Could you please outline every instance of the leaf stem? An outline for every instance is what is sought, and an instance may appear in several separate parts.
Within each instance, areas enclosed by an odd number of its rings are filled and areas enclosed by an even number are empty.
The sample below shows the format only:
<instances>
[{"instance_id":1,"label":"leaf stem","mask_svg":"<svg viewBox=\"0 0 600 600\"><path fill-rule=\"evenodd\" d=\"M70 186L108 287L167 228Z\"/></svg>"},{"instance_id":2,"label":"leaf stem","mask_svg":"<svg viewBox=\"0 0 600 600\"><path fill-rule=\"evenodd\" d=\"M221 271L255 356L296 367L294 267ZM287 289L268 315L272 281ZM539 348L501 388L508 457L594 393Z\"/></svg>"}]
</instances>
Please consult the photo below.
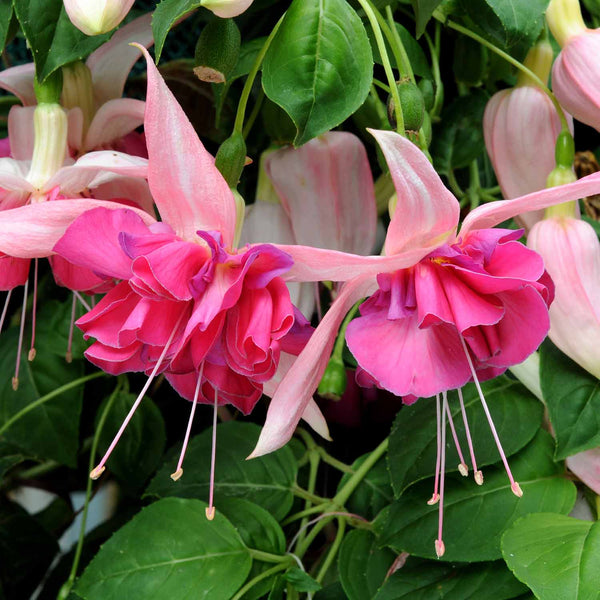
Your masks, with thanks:
<instances>
[{"instance_id":1,"label":"leaf stem","mask_svg":"<svg viewBox=\"0 0 600 600\"><path fill-rule=\"evenodd\" d=\"M338 527L335 539L332 544L324 561L321 566L315 579L320 583L321 583L335 558L343 540L346 526L346 520L343 518L338 518Z\"/></svg>"},{"instance_id":2,"label":"leaf stem","mask_svg":"<svg viewBox=\"0 0 600 600\"><path fill-rule=\"evenodd\" d=\"M329 503L329 499L322 498L316 495L311 493L297 485L291 487L292 493L296 496L303 499L310 499L310 501L316 504Z\"/></svg>"},{"instance_id":3,"label":"leaf stem","mask_svg":"<svg viewBox=\"0 0 600 600\"><path fill-rule=\"evenodd\" d=\"M239 600L253 587L262 580L272 576L272 575L284 570L288 567L289 563L280 563L273 567L264 571L252 579L237 592L230 600Z\"/></svg>"},{"instance_id":4,"label":"leaf stem","mask_svg":"<svg viewBox=\"0 0 600 600\"><path fill-rule=\"evenodd\" d=\"M392 37L397 48L397 50L401 57L401 62L403 70L401 74L409 78L413 82L415 82L415 78L410 61L410 60L403 44L394 20L392 10L389 4L385 7L388 22ZM398 64L398 69L400 70L400 64Z\"/></svg>"},{"instance_id":5,"label":"leaf stem","mask_svg":"<svg viewBox=\"0 0 600 600\"><path fill-rule=\"evenodd\" d=\"M43 396L29 404L4 422L0 429L0 435L4 433L7 429L24 416L36 408L64 393L89 381L103 376L107 376L109 374L99 371L98 372L79 378L64 385Z\"/></svg>"},{"instance_id":6,"label":"leaf stem","mask_svg":"<svg viewBox=\"0 0 600 600\"><path fill-rule=\"evenodd\" d=\"M258 560L263 562L274 563L283 563L290 564L294 562L290 555L285 554L283 555L274 554L266 552L256 549L252 548L248 548L249 552L253 559Z\"/></svg>"},{"instance_id":7,"label":"leaf stem","mask_svg":"<svg viewBox=\"0 0 600 600\"><path fill-rule=\"evenodd\" d=\"M327 452L323 447L319 446L318 445L317 450L322 460L326 463L340 471L344 473L354 473L354 469L349 465L335 458L329 454Z\"/></svg>"},{"instance_id":8,"label":"leaf stem","mask_svg":"<svg viewBox=\"0 0 600 600\"><path fill-rule=\"evenodd\" d=\"M83 547L89 506L92 490L93 480L87 476L86 492L84 506L82 514L79 536L71 569L68 579L61 588L58 596L58 600L65 600L69 595L72 587L75 581ZM100 436L111 408L123 386L122 381L120 377L117 384L100 416L93 439L90 455L88 472L92 470L94 466L97 448L99 442Z\"/></svg>"}]
</instances>

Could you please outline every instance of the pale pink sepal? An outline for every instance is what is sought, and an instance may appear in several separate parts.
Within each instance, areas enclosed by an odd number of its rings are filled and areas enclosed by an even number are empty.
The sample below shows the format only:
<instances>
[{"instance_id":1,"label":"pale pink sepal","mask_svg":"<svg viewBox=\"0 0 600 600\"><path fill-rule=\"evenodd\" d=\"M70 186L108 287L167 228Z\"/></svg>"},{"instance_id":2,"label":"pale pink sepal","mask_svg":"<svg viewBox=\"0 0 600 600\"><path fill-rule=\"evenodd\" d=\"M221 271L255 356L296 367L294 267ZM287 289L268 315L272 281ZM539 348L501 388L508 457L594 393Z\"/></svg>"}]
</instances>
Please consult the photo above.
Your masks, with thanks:
<instances>
[{"instance_id":1,"label":"pale pink sepal","mask_svg":"<svg viewBox=\"0 0 600 600\"><path fill-rule=\"evenodd\" d=\"M335 303L325 316L288 372L283 378L270 403L265 424L262 430L256 447L249 458L257 457L276 450L289 441L310 400L322 376L328 362L338 329L347 312L359 299L369 295L376 289L376 280L370 276L356 278L343 287Z\"/></svg>"},{"instance_id":2,"label":"pale pink sepal","mask_svg":"<svg viewBox=\"0 0 600 600\"><path fill-rule=\"evenodd\" d=\"M265 160L265 168L289 217L296 242L303 245L325 248L359 254L369 254L373 249L375 240L377 216L373 178L364 146L358 137L348 132L328 132L310 141L299 148L283 148L268 154Z\"/></svg>"},{"instance_id":3,"label":"pale pink sepal","mask_svg":"<svg viewBox=\"0 0 600 600\"><path fill-rule=\"evenodd\" d=\"M64 5L68 16L73 25L87 35L91 36L106 33L118 26L125 17L131 8L135 0L64 0Z\"/></svg>"},{"instance_id":4,"label":"pale pink sepal","mask_svg":"<svg viewBox=\"0 0 600 600\"><path fill-rule=\"evenodd\" d=\"M31 160L33 155L34 139L34 117L35 107L31 106L22 107L20 106L14 106L9 110L8 123L8 131L11 147L11 157L17 160Z\"/></svg>"},{"instance_id":5,"label":"pale pink sepal","mask_svg":"<svg viewBox=\"0 0 600 600\"><path fill-rule=\"evenodd\" d=\"M110 145L116 140L121 138L143 124L144 118L145 103L139 100L124 98L109 100L100 107L92 120L83 145L83 151Z\"/></svg>"},{"instance_id":6,"label":"pale pink sepal","mask_svg":"<svg viewBox=\"0 0 600 600\"><path fill-rule=\"evenodd\" d=\"M555 217L541 221L535 225L528 237L528 245L542 255L548 272L555 284L555 298L549 309L551 327L549 336L556 346L576 362L595 376L600 377L600 243L592 226L585 222L574 218Z\"/></svg>"},{"instance_id":7,"label":"pale pink sepal","mask_svg":"<svg viewBox=\"0 0 600 600\"><path fill-rule=\"evenodd\" d=\"M552 71L552 88L561 105L578 120L600 131L600 66L597 59L600 54L600 29L586 31L571 38L562 49L554 63Z\"/></svg>"},{"instance_id":8,"label":"pale pink sepal","mask_svg":"<svg viewBox=\"0 0 600 600\"><path fill-rule=\"evenodd\" d=\"M311 397L301 417L314 431L327 441L332 441L327 423L321 411L315 401Z\"/></svg>"},{"instance_id":9,"label":"pale pink sepal","mask_svg":"<svg viewBox=\"0 0 600 600\"><path fill-rule=\"evenodd\" d=\"M157 206L163 220L169 223L180 237L189 241L197 240L197 230L218 231L222 234L225 247L232 247L236 223L236 205L232 192L216 167L214 159L203 146L185 113L166 85L148 53L143 49L147 64L148 86L146 104L145 129L149 160L148 181Z\"/></svg>"},{"instance_id":10,"label":"pale pink sepal","mask_svg":"<svg viewBox=\"0 0 600 600\"><path fill-rule=\"evenodd\" d=\"M122 97L126 80L135 62L142 56L139 49L129 45L134 42L148 48L154 43L151 25L152 13L148 13L119 28L109 41L101 46L88 57L86 64L91 72L95 99L97 107L112 99Z\"/></svg>"},{"instance_id":11,"label":"pale pink sepal","mask_svg":"<svg viewBox=\"0 0 600 600\"><path fill-rule=\"evenodd\" d=\"M6 69L0 72L0 88L4 89L17 96L24 106L31 106L37 104L36 98L33 85L34 80L35 68L34 63L27 63Z\"/></svg>"},{"instance_id":12,"label":"pale pink sepal","mask_svg":"<svg viewBox=\"0 0 600 600\"><path fill-rule=\"evenodd\" d=\"M253 0L202 0L200 5L212 11L216 15L222 18L233 18L243 13L252 4Z\"/></svg>"},{"instance_id":13,"label":"pale pink sepal","mask_svg":"<svg viewBox=\"0 0 600 600\"><path fill-rule=\"evenodd\" d=\"M566 465L583 483L596 493L600 495L600 448L594 448L566 458Z\"/></svg>"},{"instance_id":14,"label":"pale pink sepal","mask_svg":"<svg viewBox=\"0 0 600 600\"><path fill-rule=\"evenodd\" d=\"M502 200L485 204L470 212L464 220L460 233L463 237L469 230L491 228L506 220L528 211L543 209L551 206L600 193L600 173L594 173L575 182L543 190L510 200Z\"/></svg>"},{"instance_id":15,"label":"pale pink sepal","mask_svg":"<svg viewBox=\"0 0 600 600\"><path fill-rule=\"evenodd\" d=\"M122 209L124 205L114 202L78 198L52 201L31 204L10 210L0 211L0 251L15 257L26 258L44 257L53 254L52 249L65 232L68 226L81 214L88 210L99 207L115 210ZM127 207L142 218L145 223L149 225L156 222L154 218L144 211L131 207Z\"/></svg>"},{"instance_id":16,"label":"pale pink sepal","mask_svg":"<svg viewBox=\"0 0 600 600\"><path fill-rule=\"evenodd\" d=\"M561 123L555 108L548 96L539 88L531 86L521 86L513 89L500 91L489 100L484 113L483 128L486 147L504 197L508 199L518 197L545 188L548 175L555 166L554 151L557 137L561 130ZM518 218L519 222L529 229L544 216L542 210L522 214ZM573 128L572 118L567 115L571 132Z\"/></svg>"},{"instance_id":17,"label":"pale pink sepal","mask_svg":"<svg viewBox=\"0 0 600 600\"><path fill-rule=\"evenodd\" d=\"M388 229L385 245L385 254L389 255L413 248L433 248L440 245L455 232L459 217L459 205L457 200L445 186L431 164L420 149L407 139L392 131L368 130L376 139L387 161L397 194L397 205Z\"/></svg>"},{"instance_id":18,"label":"pale pink sepal","mask_svg":"<svg viewBox=\"0 0 600 600\"><path fill-rule=\"evenodd\" d=\"M4 190L18 192L25 192L30 193L34 191L33 186L28 182L26 178L29 168L29 161L17 161L11 158L0 158L0 190ZM7 209L2 197L0 194L0 200L2 200L2 209Z\"/></svg>"},{"instance_id":19,"label":"pale pink sepal","mask_svg":"<svg viewBox=\"0 0 600 600\"><path fill-rule=\"evenodd\" d=\"M83 142L83 129L84 121L83 112L80 107L73 107L67 111L68 125L68 140L67 138L68 145L73 154L77 154L82 148Z\"/></svg>"}]
</instances>

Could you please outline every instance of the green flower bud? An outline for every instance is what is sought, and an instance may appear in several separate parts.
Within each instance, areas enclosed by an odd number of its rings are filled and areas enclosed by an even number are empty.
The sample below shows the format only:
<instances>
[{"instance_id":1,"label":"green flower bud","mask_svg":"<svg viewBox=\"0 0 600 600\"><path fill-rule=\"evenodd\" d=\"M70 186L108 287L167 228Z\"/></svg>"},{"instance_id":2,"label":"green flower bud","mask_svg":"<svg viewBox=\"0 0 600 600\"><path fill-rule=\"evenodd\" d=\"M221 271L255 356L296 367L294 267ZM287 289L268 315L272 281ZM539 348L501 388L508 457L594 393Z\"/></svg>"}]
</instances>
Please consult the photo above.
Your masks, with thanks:
<instances>
[{"instance_id":1,"label":"green flower bud","mask_svg":"<svg viewBox=\"0 0 600 600\"><path fill-rule=\"evenodd\" d=\"M339 400L346 389L347 385L347 380L346 371L343 363L338 357L332 357L328 364L318 387L318 394L328 399L335 400Z\"/></svg>"},{"instance_id":2,"label":"green flower bud","mask_svg":"<svg viewBox=\"0 0 600 600\"><path fill-rule=\"evenodd\" d=\"M573 164L575 156L575 147L573 138L569 131L562 130L557 138L555 149L555 160L557 166L564 167L570 170Z\"/></svg>"},{"instance_id":3,"label":"green flower bud","mask_svg":"<svg viewBox=\"0 0 600 600\"><path fill-rule=\"evenodd\" d=\"M423 95L417 85L410 81L406 80L400 82L397 86L404 122L404 128L408 131L419 131L423 122L425 110L425 105ZM388 100L388 118L392 127L396 129L395 108L392 96Z\"/></svg>"},{"instance_id":4,"label":"green flower bud","mask_svg":"<svg viewBox=\"0 0 600 600\"><path fill-rule=\"evenodd\" d=\"M423 96L425 109L426 111L430 111L433 107L435 98L435 93L434 86L432 81L426 78L423 78L419 81L418 86Z\"/></svg>"},{"instance_id":5,"label":"green flower bud","mask_svg":"<svg viewBox=\"0 0 600 600\"><path fill-rule=\"evenodd\" d=\"M194 72L200 80L215 83L225 83L238 61L241 42L240 30L232 19L216 19L207 24L202 31L198 40L195 51L195 63Z\"/></svg>"},{"instance_id":6,"label":"green flower bud","mask_svg":"<svg viewBox=\"0 0 600 600\"><path fill-rule=\"evenodd\" d=\"M238 132L234 132L231 136L222 143L217 153L215 160L215 164L231 188L236 188L240 178L246 159L246 145L242 134Z\"/></svg>"}]
</instances>

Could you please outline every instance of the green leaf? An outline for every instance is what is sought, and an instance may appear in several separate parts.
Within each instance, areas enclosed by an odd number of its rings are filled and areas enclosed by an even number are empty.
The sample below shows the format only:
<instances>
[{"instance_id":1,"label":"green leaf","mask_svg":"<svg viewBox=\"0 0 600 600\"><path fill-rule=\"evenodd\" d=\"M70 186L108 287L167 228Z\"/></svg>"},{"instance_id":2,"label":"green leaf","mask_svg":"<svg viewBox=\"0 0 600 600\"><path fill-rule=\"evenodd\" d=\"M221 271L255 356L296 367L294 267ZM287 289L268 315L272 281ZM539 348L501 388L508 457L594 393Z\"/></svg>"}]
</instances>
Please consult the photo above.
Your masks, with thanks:
<instances>
[{"instance_id":1,"label":"green leaf","mask_svg":"<svg viewBox=\"0 0 600 600\"><path fill-rule=\"evenodd\" d=\"M502 537L502 550L504 558L510 568L519 579L528 585L539 600L597 600L600 596L600 522L581 521L570 517L553 514L531 514L519 520Z\"/></svg>"},{"instance_id":2,"label":"green leaf","mask_svg":"<svg viewBox=\"0 0 600 600\"><path fill-rule=\"evenodd\" d=\"M291 508L293 501L292 487L295 481L298 468L297 463L290 449L286 447L265 456L250 460L245 459L253 450L260 432L260 427L251 423L229 422L218 425L216 458L215 503L218 511L220 498L229 497L242 497L257 504L269 512L278 520L283 519ZM148 487L146 494L158 496L175 496L189 498L208 498L212 433L209 429L191 440L188 448L184 465L184 475L179 481L173 482L168 475L174 471L181 447L179 443L167 453L164 464Z\"/></svg>"},{"instance_id":3,"label":"green leaf","mask_svg":"<svg viewBox=\"0 0 600 600\"><path fill-rule=\"evenodd\" d=\"M540 375L542 391L556 439L555 457L560 459L600 445L600 381L565 355L547 340L540 349Z\"/></svg>"},{"instance_id":4,"label":"green leaf","mask_svg":"<svg viewBox=\"0 0 600 600\"><path fill-rule=\"evenodd\" d=\"M488 39L505 50L518 46L522 48L529 48L536 41L544 26L544 16L549 0L529 0L525 3L521 0L461 0L461 7Z\"/></svg>"},{"instance_id":5,"label":"green leaf","mask_svg":"<svg viewBox=\"0 0 600 600\"><path fill-rule=\"evenodd\" d=\"M390 478L385 458L383 456L370 470L350 497L345 504L349 511L360 515L370 520L374 518L384 507L392 502L393 498L393 492L391 487ZM353 471L357 470L364 461L370 454L365 454L357 459L352 465ZM338 485L338 493L351 477L351 473L345 473L340 481Z\"/></svg>"},{"instance_id":6,"label":"green leaf","mask_svg":"<svg viewBox=\"0 0 600 600\"><path fill-rule=\"evenodd\" d=\"M482 153L485 149L482 126L483 114L490 95L478 88L472 90L470 94L456 98L453 102L444 108L441 117L441 123L434 128L433 140L431 150L435 166L439 173L446 174L451 170L466 167Z\"/></svg>"},{"instance_id":7,"label":"green leaf","mask_svg":"<svg viewBox=\"0 0 600 600\"><path fill-rule=\"evenodd\" d=\"M0 480L5 476L8 471L18 464L30 458L20 452L17 446L3 442L0 442Z\"/></svg>"},{"instance_id":8,"label":"green leaf","mask_svg":"<svg viewBox=\"0 0 600 600\"><path fill-rule=\"evenodd\" d=\"M223 513L235 528L246 546L273 554L283 555L285 551L285 536L279 524L270 513L252 502L238 498L224 498L219 501L218 510ZM264 597L271 589L275 578L267 578L257 583L243 596L244 600L252 600ZM247 579L252 579L273 565L255 559Z\"/></svg>"},{"instance_id":9,"label":"green leaf","mask_svg":"<svg viewBox=\"0 0 600 600\"><path fill-rule=\"evenodd\" d=\"M455 565L409 558L404 566L389 577L373 600L429 600L433 598L442 598L446 600L470 600L478 598L489 600L508 600L522 594L527 588L514 578L502 561L464 565Z\"/></svg>"},{"instance_id":10,"label":"green leaf","mask_svg":"<svg viewBox=\"0 0 600 600\"><path fill-rule=\"evenodd\" d=\"M388 461L392 484L397 497L412 483L434 475L437 452L437 433L435 399L421 399L413 405L404 407L395 420L390 437ZM533 439L540 426L543 416L543 405L518 382L503 376L481 384L505 453L509 456L517 452ZM463 396L478 467L496 463L500 457L474 383L463 388ZM449 394L449 405L465 460L471 465L463 420L456 391ZM446 472L457 471L459 460L449 427L446 438Z\"/></svg>"},{"instance_id":11,"label":"green leaf","mask_svg":"<svg viewBox=\"0 0 600 600\"><path fill-rule=\"evenodd\" d=\"M444 539L446 550L442 560L455 561L479 561L494 560L501 557L500 546L501 535L516 519L529 513L542 511L568 513L574 505L577 490L573 483L562 477L563 467L553 462L552 455L553 442L549 434L541 429L535 439L520 453L510 461L511 471L523 490L523 498L518 498L512 494L508 478L501 465L486 470L484 486L477 486L472 480L456 476L446 478L444 505ZM387 524L382 532L380 541L396 550L427 558L435 558L434 545L438 527L438 505L430 506L425 503L431 495L433 484L429 481L412 486L390 508Z\"/></svg>"},{"instance_id":12,"label":"green leaf","mask_svg":"<svg viewBox=\"0 0 600 600\"><path fill-rule=\"evenodd\" d=\"M68 63L85 58L103 43L109 39L111 34L88 36L76 28L70 21L64 8L62 0L13 0L14 9L28 44L31 49L35 63L38 80L42 82L51 74L59 68Z\"/></svg>"},{"instance_id":13,"label":"green leaf","mask_svg":"<svg viewBox=\"0 0 600 600\"><path fill-rule=\"evenodd\" d=\"M322 586L314 579L304 571L297 567L291 567L285 574L285 578L297 592L315 592L321 589Z\"/></svg>"},{"instance_id":14,"label":"green leaf","mask_svg":"<svg viewBox=\"0 0 600 600\"><path fill-rule=\"evenodd\" d=\"M6 43L11 23L13 12L12 0L0 0L0 52L3 51Z\"/></svg>"},{"instance_id":15,"label":"green leaf","mask_svg":"<svg viewBox=\"0 0 600 600\"><path fill-rule=\"evenodd\" d=\"M416 34L418 39L424 32L427 24L431 18L435 9L443 0L412 0L412 3L416 19Z\"/></svg>"},{"instance_id":16,"label":"green leaf","mask_svg":"<svg viewBox=\"0 0 600 600\"><path fill-rule=\"evenodd\" d=\"M300 145L340 124L362 105L369 91L372 79L373 60L369 41L361 20L345 0L294 0L268 50L263 63L263 87L267 96L286 111L295 123L298 130L294 145Z\"/></svg>"},{"instance_id":17,"label":"green leaf","mask_svg":"<svg viewBox=\"0 0 600 600\"><path fill-rule=\"evenodd\" d=\"M200 501L169 498L159 501L143 509L104 544L78 581L75 592L87 600L106 600L110 598L127 598L131 600L147 600L151 598L175 600L228 600L244 581L251 567L251 557L235 529L224 516L217 513L213 521L207 520L205 514L206 504Z\"/></svg>"},{"instance_id":18,"label":"green leaf","mask_svg":"<svg viewBox=\"0 0 600 600\"><path fill-rule=\"evenodd\" d=\"M155 44L155 53L156 63L158 63L162 52L167 35L170 30L180 18L201 6L203 0L162 0L155 10L152 19L152 27Z\"/></svg>"},{"instance_id":19,"label":"green leaf","mask_svg":"<svg viewBox=\"0 0 600 600\"><path fill-rule=\"evenodd\" d=\"M15 600L29 598L42 579L59 547L54 538L31 516L19 506L2 499L0 503L0 586L5 598Z\"/></svg>"},{"instance_id":20,"label":"green leaf","mask_svg":"<svg viewBox=\"0 0 600 600\"><path fill-rule=\"evenodd\" d=\"M166 438L164 421L159 410L152 400L147 397L143 399L110 457L108 467L118 478L127 483L128 487L136 487L143 484L156 469L164 452ZM99 452L104 455L115 435L136 399L135 395L128 393L120 392L115 399L107 418L99 440ZM101 414L107 403L108 397L98 410L97 417Z\"/></svg>"},{"instance_id":21,"label":"green leaf","mask_svg":"<svg viewBox=\"0 0 600 600\"><path fill-rule=\"evenodd\" d=\"M0 426L36 400L83 375L83 363L78 361L68 364L65 359L54 352L55 348L52 333L45 329L46 310L41 310L38 316L39 325L36 337L37 356L31 363L27 359L27 348L22 351L18 391L12 390L12 376L15 367L18 339L18 330L14 328L2 333L2 343L0 350ZM51 459L75 468L79 439L79 420L82 404L82 386L69 390L31 410L12 424L4 433L3 437L29 455L45 459Z\"/></svg>"},{"instance_id":22,"label":"green leaf","mask_svg":"<svg viewBox=\"0 0 600 600\"><path fill-rule=\"evenodd\" d=\"M341 545L338 566L341 583L349 600L363 600L367 598L373 598L383 582L390 567L394 561L396 555L387 548L380 548L378 539L371 532L358 528L347 535Z\"/></svg>"}]
</instances>

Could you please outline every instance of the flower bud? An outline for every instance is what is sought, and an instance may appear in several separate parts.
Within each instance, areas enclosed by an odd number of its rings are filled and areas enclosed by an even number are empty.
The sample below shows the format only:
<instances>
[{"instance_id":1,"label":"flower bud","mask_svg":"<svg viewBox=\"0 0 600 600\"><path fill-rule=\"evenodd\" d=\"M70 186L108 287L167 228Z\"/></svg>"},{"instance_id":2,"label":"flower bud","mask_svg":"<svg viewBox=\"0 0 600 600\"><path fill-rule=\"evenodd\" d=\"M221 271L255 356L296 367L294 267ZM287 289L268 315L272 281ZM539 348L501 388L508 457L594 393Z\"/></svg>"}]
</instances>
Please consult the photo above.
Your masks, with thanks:
<instances>
[{"instance_id":1,"label":"flower bud","mask_svg":"<svg viewBox=\"0 0 600 600\"><path fill-rule=\"evenodd\" d=\"M201 0L200 5L212 11L216 15L222 18L231 18L239 15L242 13L252 4L253 0Z\"/></svg>"},{"instance_id":2,"label":"flower bud","mask_svg":"<svg viewBox=\"0 0 600 600\"><path fill-rule=\"evenodd\" d=\"M345 368L343 362L338 358L332 357L328 363L318 388L318 394L328 399L339 400L345 391L347 386L347 377Z\"/></svg>"},{"instance_id":3,"label":"flower bud","mask_svg":"<svg viewBox=\"0 0 600 600\"><path fill-rule=\"evenodd\" d=\"M234 132L231 136L222 143L217 153L215 160L215 164L231 188L236 188L240 178L246 159L246 145L242 134L238 132Z\"/></svg>"},{"instance_id":4,"label":"flower bud","mask_svg":"<svg viewBox=\"0 0 600 600\"><path fill-rule=\"evenodd\" d=\"M241 37L238 27L232 19L217 19L208 23L201 32L195 50L195 63L194 72L200 80L212 83L225 83L236 64L239 56Z\"/></svg>"},{"instance_id":5,"label":"flower bud","mask_svg":"<svg viewBox=\"0 0 600 600\"><path fill-rule=\"evenodd\" d=\"M110 31L120 24L131 8L135 0L64 0L64 5L69 18L75 27L87 35L99 35Z\"/></svg>"},{"instance_id":6,"label":"flower bud","mask_svg":"<svg viewBox=\"0 0 600 600\"><path fill-rule=\"evenodd\" d=\"M553 35L561 47L564 47L570 39L586 31L586 26L583 19L580 7L579 0L551 0L546 11L546 19L549 27Z\"/></svg>"},{"instance_id":7,"label":"flower bud","mask_svg":"<svg viewBox=\"0 0 600 600\"><path fill-rule=\"evenodd\" d=\"M419 131L423 123L425 108L424 98L422 92L416 84L408 80L402 80L397 86L402 112L404 123L404 127L406 131ZM395 108L392 95L388 100L388 118L392 127L396 128Z\"/></svg>"}]
</instances>

